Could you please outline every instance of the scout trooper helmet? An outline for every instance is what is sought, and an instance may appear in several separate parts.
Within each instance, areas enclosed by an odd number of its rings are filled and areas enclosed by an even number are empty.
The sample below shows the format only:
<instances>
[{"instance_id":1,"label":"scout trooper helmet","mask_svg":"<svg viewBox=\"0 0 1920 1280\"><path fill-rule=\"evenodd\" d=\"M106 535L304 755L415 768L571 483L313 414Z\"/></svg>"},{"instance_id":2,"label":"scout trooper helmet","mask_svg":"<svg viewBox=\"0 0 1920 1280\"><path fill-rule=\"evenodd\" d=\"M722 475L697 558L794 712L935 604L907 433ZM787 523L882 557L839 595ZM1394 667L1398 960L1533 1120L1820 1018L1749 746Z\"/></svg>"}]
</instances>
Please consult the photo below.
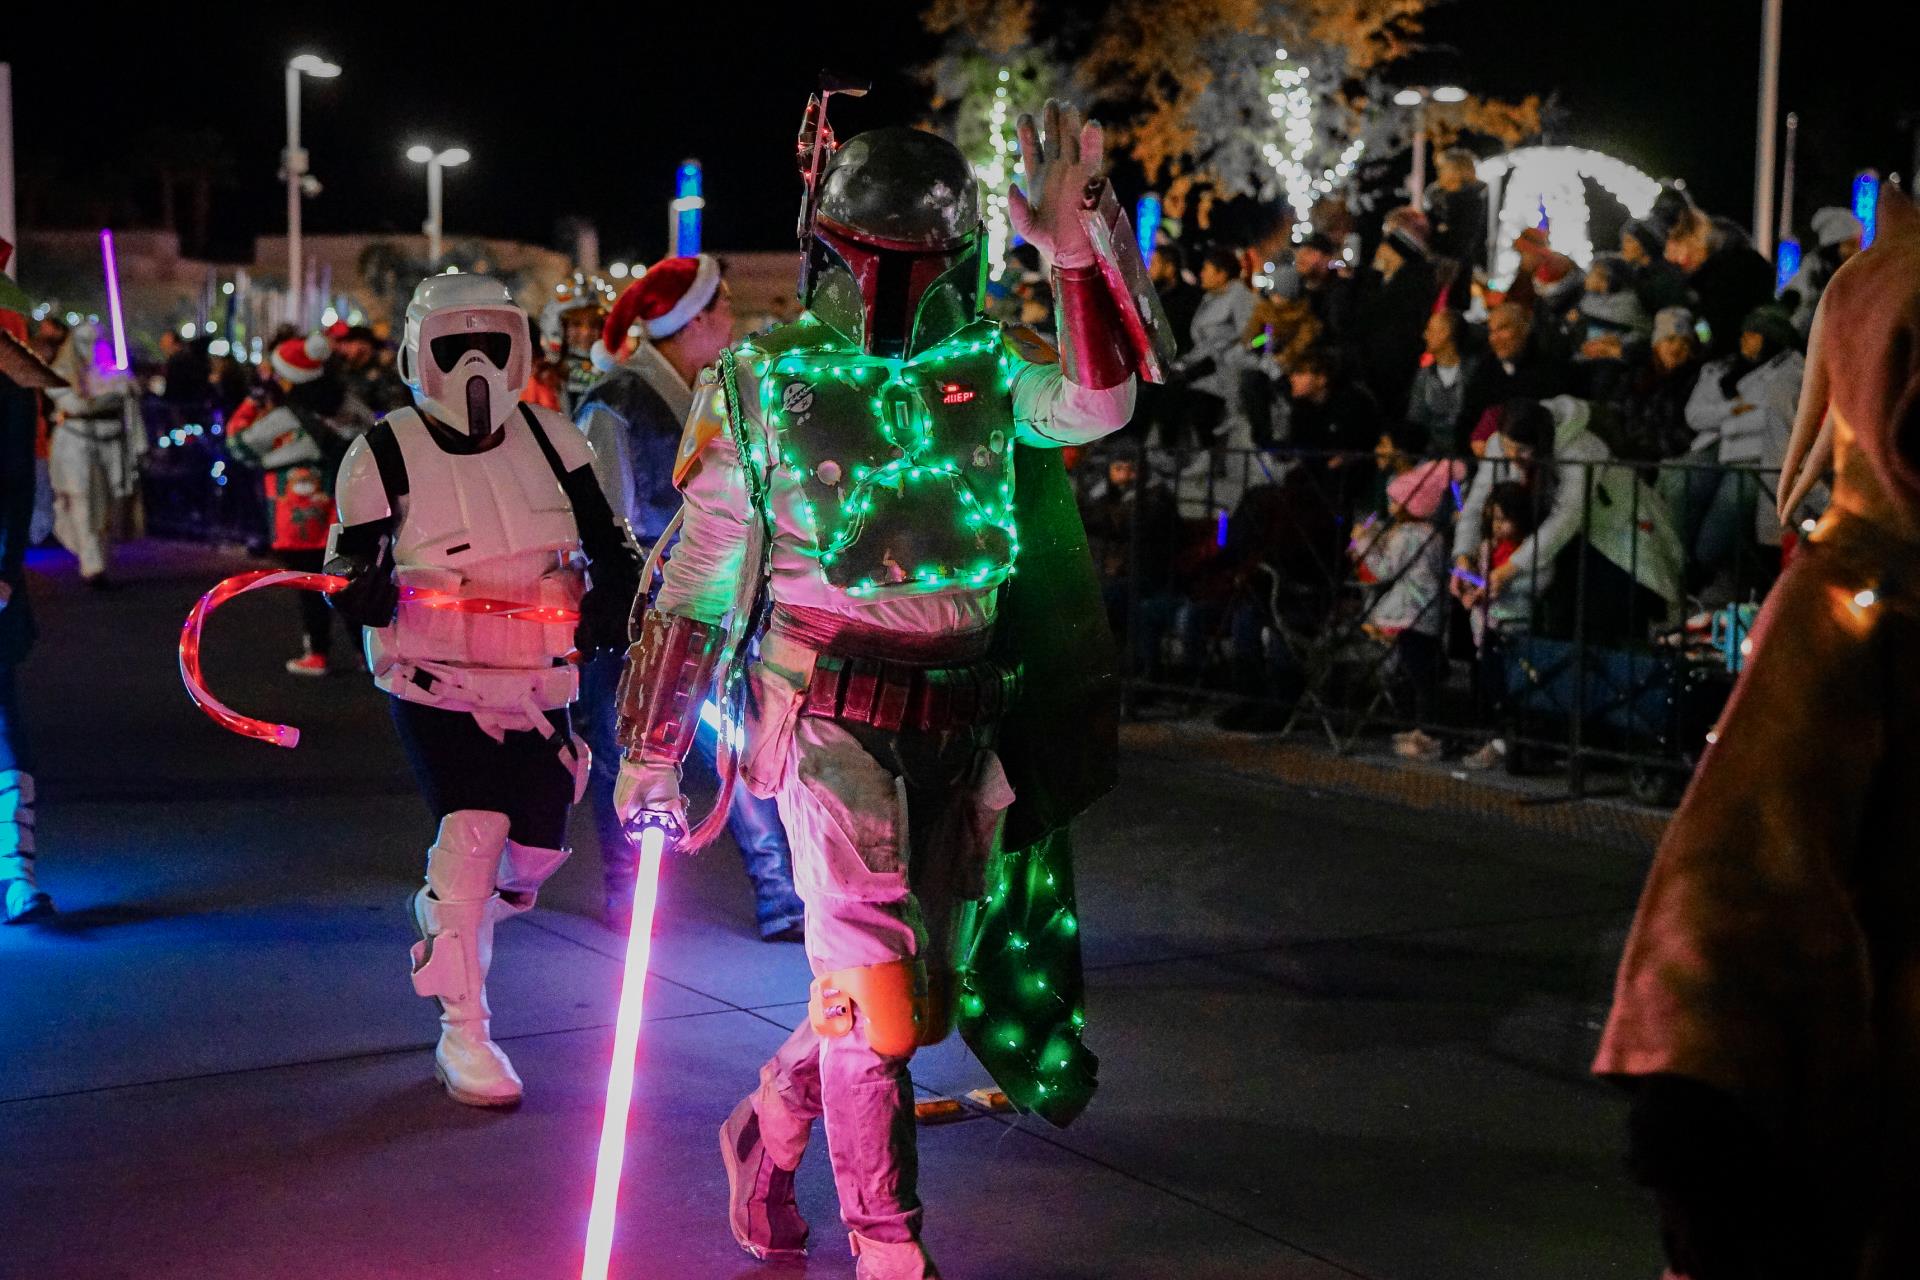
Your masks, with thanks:
<instances>
[{"instance_id":1,"label":"scout trooper helmet","mask_svg":"<svg viewBox=\"0 0 1920 1280\"><path fill-rule=\"evenodd\" d=\"M404 335L399 354L399 371L423 410L452 429L476 438L486 437L506 424L531 373L532 343L528 317L501 282L479 275L449 274L430 276L418 285L406 310Z\"/></svg>"}]
</instances>

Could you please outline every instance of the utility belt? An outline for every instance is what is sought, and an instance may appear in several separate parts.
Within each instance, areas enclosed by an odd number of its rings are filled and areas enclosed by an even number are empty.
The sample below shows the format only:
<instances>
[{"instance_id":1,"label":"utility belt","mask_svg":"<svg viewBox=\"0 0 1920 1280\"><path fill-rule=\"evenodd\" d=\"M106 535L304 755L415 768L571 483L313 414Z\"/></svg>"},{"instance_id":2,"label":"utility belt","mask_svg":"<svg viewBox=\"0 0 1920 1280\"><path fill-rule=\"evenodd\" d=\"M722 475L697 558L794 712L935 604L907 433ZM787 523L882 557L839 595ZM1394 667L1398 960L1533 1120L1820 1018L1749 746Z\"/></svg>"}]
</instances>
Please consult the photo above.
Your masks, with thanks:
<instances>
[{"instance_id":1,"label":"utility belt","mask_svg":"<svg viewBox=\"0 0 1920 1280\"><path fill-rule=\"evenodd\" d=\"M938 733L957 728L990 724L1002 717L1017 692L1020 671L988 659L950 666L919 666L879 659L823 652L817 658L798 714L882 730Z\"/></svg>"}]
</instances>

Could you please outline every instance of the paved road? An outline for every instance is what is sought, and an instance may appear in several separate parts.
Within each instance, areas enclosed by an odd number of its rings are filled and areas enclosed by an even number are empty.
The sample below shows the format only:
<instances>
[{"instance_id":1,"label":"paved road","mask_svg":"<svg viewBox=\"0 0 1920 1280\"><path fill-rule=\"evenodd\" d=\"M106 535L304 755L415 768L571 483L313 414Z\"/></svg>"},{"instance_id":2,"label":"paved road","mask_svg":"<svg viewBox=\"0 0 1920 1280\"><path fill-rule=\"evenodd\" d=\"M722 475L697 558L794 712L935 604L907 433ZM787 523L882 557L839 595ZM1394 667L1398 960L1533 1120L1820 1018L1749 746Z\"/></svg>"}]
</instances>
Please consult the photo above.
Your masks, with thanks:
<instances>
[{"instance_id":1,"label":"paved road","mask_svg":"<svg viewBox=\"0 0 1920 1280\"><path fill-rule=\"evenodd\" d=\"M419 875L431 822L411 790L379 697L358 677L299 683L278 670L295 636L291 600L240 601L216 620L207 666L229 702L301 725L308 742L289 753L220 733L180 695L171 646L191 597L241 560L178 547L143 546L116 594L83 594L57 558L36 583L44 634L24 680L41 753L43 878L67 913L58 928L0 930L0 1276L7 1280L562 1279L577 1273L620 951L592 914L598 867L589 830L534 914L499 930L495 1027L529 1084L526 1105L504 1116L449 1102L429 1074L434 1018L407 986L402 898ZM1615 852L1235 777L1216 764L1135 756L1081 839L1092 1046L1104 1057L1102 1095L1071 1131L986 1117L922 1132L929 1240L954 1280L1639 1278L1659 1271L1643 1198L1620 1174L1621 1106L1581 1074L1643 863ZM817 1248L805 1270L760 1268L732 1249L713 1132L802 1008L806 970L797 949L754 941L743 879L725 848L669 868L615 1265L623 1278L849 1277L822 1152L799 1178ZM953 1043L915 1060L922 1090L961 1093L985 1078Z\"/></svg>"}]
</instances>

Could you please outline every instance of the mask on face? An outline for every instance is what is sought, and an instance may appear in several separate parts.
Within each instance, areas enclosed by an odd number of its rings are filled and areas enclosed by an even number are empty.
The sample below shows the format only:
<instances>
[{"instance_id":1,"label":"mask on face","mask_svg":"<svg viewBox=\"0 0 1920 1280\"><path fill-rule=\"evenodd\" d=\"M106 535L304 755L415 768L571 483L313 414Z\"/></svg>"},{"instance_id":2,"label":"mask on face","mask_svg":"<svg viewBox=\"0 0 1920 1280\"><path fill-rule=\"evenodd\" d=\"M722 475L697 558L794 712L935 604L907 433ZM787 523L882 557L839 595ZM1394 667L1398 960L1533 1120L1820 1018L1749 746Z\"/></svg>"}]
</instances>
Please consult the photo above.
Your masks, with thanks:
<instances>
[{"instance_id":1,"label":"mask on face","mask_svg":"<svg viewBox=\"0 0 1920 1280\"><path fill-rule=\"evenodd\" d=\"M475 275L431 276L417 288L407 311L405 336L400 351L400 371L425 412L456 431L481 439L502 428L514 410L531 371L531 342L527 317L499 282Z\"/></svg>"}]
</instances>

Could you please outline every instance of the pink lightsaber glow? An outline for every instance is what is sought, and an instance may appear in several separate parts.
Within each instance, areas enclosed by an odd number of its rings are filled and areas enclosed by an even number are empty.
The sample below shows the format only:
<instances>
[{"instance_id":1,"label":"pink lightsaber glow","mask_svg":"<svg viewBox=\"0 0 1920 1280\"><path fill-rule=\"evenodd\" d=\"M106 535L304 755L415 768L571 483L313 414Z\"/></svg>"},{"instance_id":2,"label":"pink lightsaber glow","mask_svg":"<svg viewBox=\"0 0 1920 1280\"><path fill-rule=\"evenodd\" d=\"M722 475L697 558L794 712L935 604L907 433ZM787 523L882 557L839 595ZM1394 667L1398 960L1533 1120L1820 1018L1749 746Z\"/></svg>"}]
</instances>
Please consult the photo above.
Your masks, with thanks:
<instances>
[{"instance_id":1,"label":"pink lightsaber glow","mask_svg":"<svg viewBox=\"0 0 1920 1280\"><path fill-rule=\"evenodd\" d=\"M111 230L103 227L100 234L115 356L116 370L125 371L130 367L127 346L114 240Z\"/></svg>"},{"instance_id":2,"label":"pink lightsaber glow","mask_svg":"<svg viewBox=\"0 0 1920 1280\"><path fill-rule=\"evenodd\" d=\"M650 959L652 926L657 903L659 874L666 838L665 828L648 825L641 830L637 892L625 959L606 1103L600 1137L581 1280L607 1280L631 1104L646 981Z\"/></svg>"}]
</instances>

